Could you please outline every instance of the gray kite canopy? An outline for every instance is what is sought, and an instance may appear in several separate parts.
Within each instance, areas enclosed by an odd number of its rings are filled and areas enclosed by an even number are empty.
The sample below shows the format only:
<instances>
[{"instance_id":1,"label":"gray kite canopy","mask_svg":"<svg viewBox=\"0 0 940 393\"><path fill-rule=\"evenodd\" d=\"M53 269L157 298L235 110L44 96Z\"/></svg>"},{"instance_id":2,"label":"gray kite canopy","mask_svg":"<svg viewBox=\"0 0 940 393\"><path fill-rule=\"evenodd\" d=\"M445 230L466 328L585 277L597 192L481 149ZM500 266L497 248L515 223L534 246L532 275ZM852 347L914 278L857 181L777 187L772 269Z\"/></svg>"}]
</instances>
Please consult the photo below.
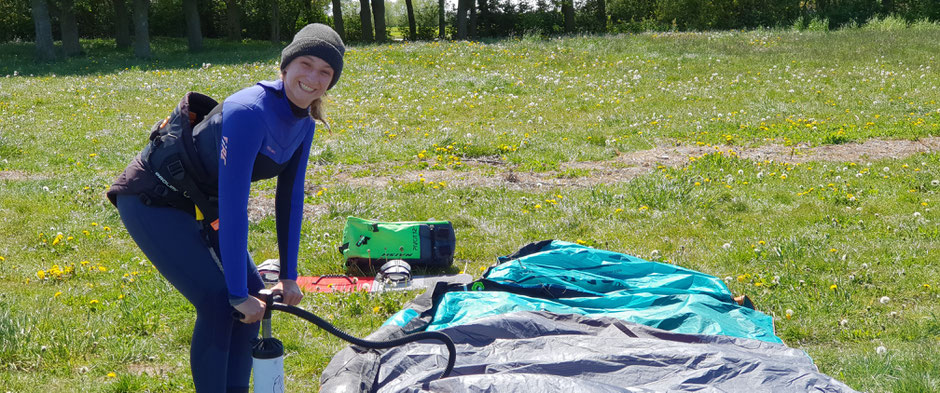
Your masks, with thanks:
<instances>
[{"instance_id":1,"label":"gray kite canopy","mask_svg":"<svg viewBox=\"0 0 940 393\"><path fill-rule=\"evenodd\" d=\"M772 318L754 309L749 302L739 305L723 282L713 276L676 266L560 241L546 241L529 244L486 271L481 279L468 285L442 283L418 297L367 338L373 340L386 340L421 331L440 331L451 337L458 347L456 366L448 378L436 380L447 363L447 350L433 342L419 342L387 350L367 350L352 345L336 354L321 376L321 392L660 392L664 391L729 392L757 391L780 392L855 392L848 386L819 372L806 352L788 347L774 334Z\"/></svg>"}]
</instances>

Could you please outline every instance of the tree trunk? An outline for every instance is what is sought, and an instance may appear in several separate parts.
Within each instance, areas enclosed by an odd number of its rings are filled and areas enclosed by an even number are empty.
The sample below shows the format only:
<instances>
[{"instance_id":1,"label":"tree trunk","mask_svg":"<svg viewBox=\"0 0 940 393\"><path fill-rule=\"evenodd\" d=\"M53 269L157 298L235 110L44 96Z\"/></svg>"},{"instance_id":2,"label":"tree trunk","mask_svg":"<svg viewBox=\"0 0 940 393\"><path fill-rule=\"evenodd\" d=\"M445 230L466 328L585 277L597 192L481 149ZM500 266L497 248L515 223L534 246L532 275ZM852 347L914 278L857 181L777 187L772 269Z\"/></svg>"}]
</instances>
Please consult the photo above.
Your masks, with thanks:
<instances>
[{"instance_id":1,"label":"tree trunk","mask_svg":"<svg viewBox=\"0 0 940 393\"><path fill-rule=\"evenodd\" d=\"M32 16L34 21L35 33L36 56L38 61L51 61L55 59L53 40L47 0L31 0Z\"/></svg>"},{"instance_id":2,"label":"tree trunk","mask_svg":"<svg viewBox=\"0 0 940 393\"><path fill-rule=\"evenodd\" d=\"M135 37L134 40L134 51L136 57L143 58L149 58L151 55L149 35L149 27L148 16L150 0L134 0L133 7L133 17Z\"/></svg>"},{"instance_id":3,"label":"tree trunk","mask_svg":"<svg viewBox=\"0 0 940 393\"><path fill-rule=\"evenodd\" d=\"M79 38L78 28L75 16L73 0L60 0L60 4L61 12L60 21L62 36L63 51L66 56L73 56L82 54L82 50Z\"/></svg>"},{"instance_id":4,"label":"tree trunk","mask_svg":"<svg viewBox=\"0 0 940 393\"><path fill-rule=\"evenodd\" d=\"M311 0L300 0L304 14L304 26L308 24L313 22L313 17L311 4Z\"/></svg>"},{"instance_id":5,"label":"tree trunk","mask_svg":"<svg viewBox=\"0 0 940 393\"><path fill-rule=\"evenodd\" d=\"M240 12L241 13L238 0L225 0L227 21L227 39L233 41L240 41L241 39Z\"/></svg>"},{"instance_id":6,"label":"tree trunk","mask_svg":"<svg viewBox=\"0 0 940 393\"><path fill-rule=\"evenodd\" d=\"M368 0L360 0L360 11L361 31L362 29L361 37L364 42L373 42L372 27L372 18L370 5Z\"/></svg>"},{"instance_id":7,"label":"tree trunk","mask_svg":"<svg viewBox=\"0 0 940 393\"><path fill-rule=\"evenodd\" d=\"M273 44L278 45L280 44L280 19L279 0L271 0L272 13L271 18L271 35L270 39Z\"/></svg>"},{"instance_id":8,"label":"tree trunk","mask_svg":"<svg viewBox=\"0 0 940 393\"><path fill-rule=\"evenodd\" d=\"M489 19L489 8L487 0L478 0L476 8L477 18L477 24L476 29L477 35L486 34L484 26Z\"/></svg>"},{"instance_id":9,"label":"tree trunk","mask_svg":"<svg viewBox=\"0 0 940 393\"><path fill-rule=\"evenodd\" d=\"M130 17L125 0L112 0L112 4L114 9L115 37L116 47L119 49L126 49L131 46L130 25L129 23Z\"/></svg>"},{"instance_id":10,"label":"tree trunk","mask_svg":"<svg viewBox=\"0 0 940 393\"><path fill-rule=\"evenodd\" d=\"M340 37L345 43L346 39L344 27L341 4L341 0L332 0L332 4L334 27L335 31L339 34Z\"/></svg>"},{"instance_id":11,"label":"tree trunk","mask_svg":"<svg viewBox=\"0 0 940 393\"><path fill-rule=\"evenodd\" d=\"M406 4L407 14L409 26L409 40L416 41L417 39L416 22L414 14L413 4L412 0L406 0Z\"/></svg>"},{"instance_id":12,"label":"tree trunk","mask_svg":"<svg viewBox=\"0 0 940 393\"><path fill-rule=\"evenodd\" d=\"M445 37L445 28L446 30L445 21L445 0L438 0L439 8L439 14L438 12L439 20L439 39L443 40Z\"/></svg>"},{"instance_id":13,"label":"tree trunk","mask_svg":"<svg viewBox=\"0 0 940 393\"><path fill-rule=\"evenodd\" d=\"M372 6L373 18L375 22L375 38L376 42L385 42L386 38L385 4L383 0L372 0Z\"/></svg>"},{"instance_id":14,"label":"tree trunk","mask_svg":"<svg viewBox=\"0 0 940 393\"><path fill-rule=\"evenodd\" d=\"M458 0L457 4L456 27L457 32L456 32L458 40L466 40L467 36L467 13L469 8L466 0Z\"/></svg>"},{"instance_id":15,"label":"tree trunk","mask_svg":"<svg viewBox=\"0 0 940 393\"><path fill-rule=\"evenodd\" d=\"M202 40L200 21L198 10L197 0L183 0L183 10L186 23L188 46L190 52L195 52L201 50L203 45Z\"/></svg>"},{"instance_id":16,"label":"tree trunk","mask_svg":"<svg viewBox=\"0 0 940 393\"><path fill-rule=\"evenodd\" d=\"M474 0L468 0L469 6L469 23L468 34L470 38L477 39L477 15L476 4Z\"/></svg>"},{"instance_id":17,"label":"tree trunk","mask_svg":"<svg viewBox=\"0 0 940 393\"><path fill-rule=\"evenodd\" d=\"M606 0L597 0L597 19L600 24L600 32L607 32L607 25L606 4Z\"/></svg>"},{"instance_id":18,"label":"tree trunk","mask_svg":"<svg viewBox=\"0 0 940 393\"><path fill-rule=\"evenodd\" d=\"M564 29L565 33L569 33L573 32L574 28L574 13L573 0L562 0L562 11L564 19Z\"/></svg>"}]
</instances>

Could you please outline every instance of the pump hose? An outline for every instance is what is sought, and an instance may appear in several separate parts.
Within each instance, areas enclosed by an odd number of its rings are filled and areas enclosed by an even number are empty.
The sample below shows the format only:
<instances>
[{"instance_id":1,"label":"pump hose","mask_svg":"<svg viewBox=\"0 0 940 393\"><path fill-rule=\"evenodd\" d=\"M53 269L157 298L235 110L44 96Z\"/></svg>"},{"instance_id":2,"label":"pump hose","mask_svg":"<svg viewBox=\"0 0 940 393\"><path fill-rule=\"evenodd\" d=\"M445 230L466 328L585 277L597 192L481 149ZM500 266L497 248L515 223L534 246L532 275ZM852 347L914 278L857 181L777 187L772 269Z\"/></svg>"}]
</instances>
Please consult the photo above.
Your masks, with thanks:
<instances>
[{"instance_id":1,"label":"pump hose","mask_svg":"<svg viewBox=\"0 0 940 393\"><path fill-rule=\"evenodd\" d=\"M442 332L422 332L410 334L396 339L385 341L373 341L361 339L350 335L337 328L333 325L314 314L298 307L287 305L282 303L274 302L269 309L285 312L297 316L315 324L322 329L342 339L355 345L371 349L384 349L404 345L404 344L427 339L441 341L446 346L449 353L448 362L446 368L438 379L448 377L454 367L456 359L456 348L451 338Z\"/></svg>"}]
</instances>

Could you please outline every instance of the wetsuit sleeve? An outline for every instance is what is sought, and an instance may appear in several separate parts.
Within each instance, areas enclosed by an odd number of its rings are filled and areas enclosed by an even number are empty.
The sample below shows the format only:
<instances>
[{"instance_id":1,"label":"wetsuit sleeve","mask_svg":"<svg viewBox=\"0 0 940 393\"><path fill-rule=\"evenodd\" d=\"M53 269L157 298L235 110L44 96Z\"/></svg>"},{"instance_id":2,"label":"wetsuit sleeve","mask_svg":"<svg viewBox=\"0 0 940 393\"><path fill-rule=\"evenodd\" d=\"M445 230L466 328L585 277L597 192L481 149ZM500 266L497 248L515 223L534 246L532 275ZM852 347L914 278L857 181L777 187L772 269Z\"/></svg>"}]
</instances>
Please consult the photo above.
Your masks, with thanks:
<instances>
[{"instance_id":1,"label":"wetsuit sleeve","mask_svg":"<svg viewBox=\"0 0 940 393\"><path fill-rule=\"evenodd\" d=\"M297 151L293 155L284 171L278 177L275 204L275 209L278 244L281 265L280 278L294 280L298 278L297 265L304 198L304 192L305 174L314 132L310 130L305 137Z\"/></svg>"},{"instance_id":2,"label":"wetsuit sleeve","mask_svg":"<svg viewBox=\"0 0 940 393\"><path fill-rule=\"evenodd\" d=\"M256 159L261 147L267 126L263 121L261 115L238 103L226 102L223 112L219 165L219 243L225 279L229 293L230 304L237 305L248 298L246 262L247 258L248 217L247 213L251 176Z\"/></svg>"}]
</instances>

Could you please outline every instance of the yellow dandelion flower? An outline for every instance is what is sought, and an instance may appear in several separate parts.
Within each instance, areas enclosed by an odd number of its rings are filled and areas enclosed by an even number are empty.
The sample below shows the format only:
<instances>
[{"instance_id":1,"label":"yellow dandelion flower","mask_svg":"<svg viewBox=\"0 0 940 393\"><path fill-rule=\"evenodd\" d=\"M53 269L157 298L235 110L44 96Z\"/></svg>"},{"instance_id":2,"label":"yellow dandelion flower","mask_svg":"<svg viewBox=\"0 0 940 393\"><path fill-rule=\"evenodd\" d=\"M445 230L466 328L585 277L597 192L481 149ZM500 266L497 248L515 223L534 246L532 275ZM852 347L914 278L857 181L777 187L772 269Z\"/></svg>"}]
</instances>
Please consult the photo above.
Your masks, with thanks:
<instances>
[{"instance_id":1,"label":"yellow dandelion flower","mask_svg":"<svg viewBox=\"0 0 940 393\"><path fill-rule=\"evenodd\" d=\"M40 280L45 279L46 273L44 270L38 270L36 274L37 276Z\"/></svg>"},{"instance_id":2,"label":"yellow dandelion flower","mask_svg":"<svg viewBox=\"0 0 940 393\"><path fill-rule=\"evenodd\" d=\"M99 304L100 302L96 299L94 299L90 301L89 304L93 306Z\"/></svg>"},{"instance_id":3,"label":"yellow dandelion flower","mask_svg":"<svg viewBox=\"0 0 940 393\"><path fill-rule=\"evenodd\" d=\"M112 372L110 372L107 374L107 378L116 378L116 373Z\"/></svg>"},{"instance_id":4,"label":"yellow dandelion flower","mask_svg":"<svg viewBox=\"0 0 940 393\"><path fill-rule=\"evenodd\" d=\"M58 291L54 294L54 298L56 298L62 294L62 292L61 291Z\"/></svg>"},{"instance_id":5,"label":"yellow dandelion flower","mask_svg":"<svg viewBox=\"0 0 940 393\"><path fill-rule=\"evenodd\" d=\"M833 291L837 289L838 288L836 284L833 284L828 288Z\"/></svg>"},{"instance_id":6,"label":"yellow dandelion flower","mask_svg":"<svg viewBox=\"0 0 940 393\"><path fill-rule=\"evenodd\" d=\"M381 307L377 306L376 305L373 309L373 313L374 313L378 314L381 310Z\"/></svg>"}]
</instances>

